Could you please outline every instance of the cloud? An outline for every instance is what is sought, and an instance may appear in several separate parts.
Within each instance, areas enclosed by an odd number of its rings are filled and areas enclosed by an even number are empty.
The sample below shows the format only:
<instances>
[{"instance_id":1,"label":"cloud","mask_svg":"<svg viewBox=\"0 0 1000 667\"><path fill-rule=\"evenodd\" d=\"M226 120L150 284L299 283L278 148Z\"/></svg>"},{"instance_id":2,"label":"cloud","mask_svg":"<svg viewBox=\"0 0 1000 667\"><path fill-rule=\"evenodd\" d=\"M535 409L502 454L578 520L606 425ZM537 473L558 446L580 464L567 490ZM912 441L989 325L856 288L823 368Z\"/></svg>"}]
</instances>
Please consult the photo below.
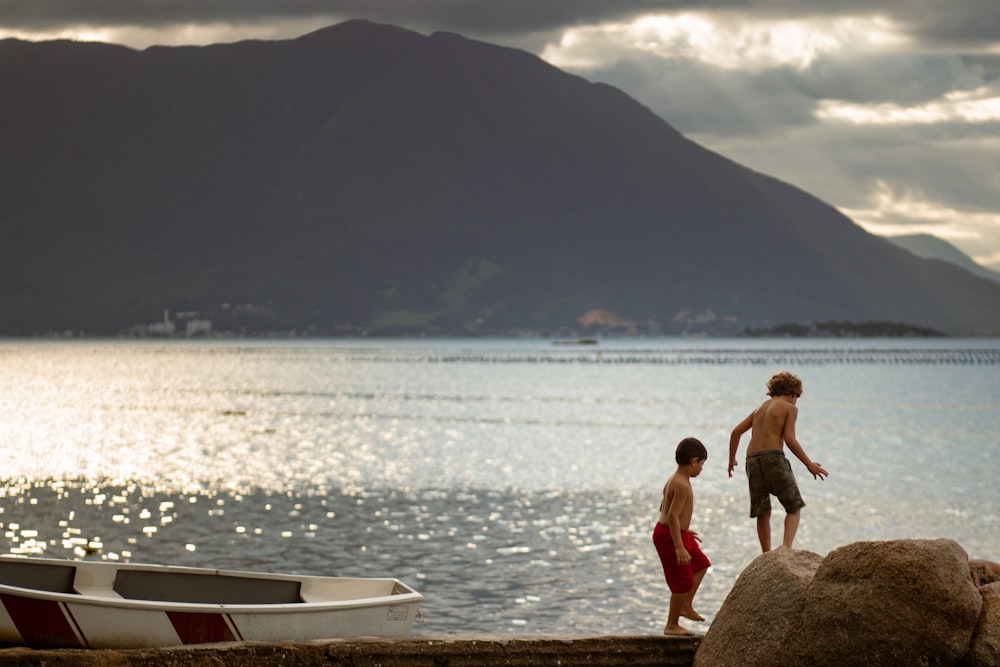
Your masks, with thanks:
<instances>
[{"instance_id":1,"label":"cloud","mask_svg":"<svg viewBox=\"0 0 1000 667\"><path fill-rule=\"evenodd\" d=\"M568 28L541 53L554 64L589 78L613 83L646 104L688 137L745 165L798 186L828 201L873 233L929 232L949 240L982 262L996 262L1000 243L1000 202L995 187L1000 161L1000 64L992 54L962 55L915 42L909 24L874 14L827 16L819 14L775 21L716 11L641 17L628 22Z\"/></svg>"},{"instance_id":2,"label":"cloud","mask_svg":"<svg viewBox=\"0 0 1000 667\"><path fill-rule=\"evenodd\" d=\"M983 86L972 91L959 90L947 93L939 99L919 105L907 106L897 103L884 103L873 105L846 104L838 101L823 101L817 112L818 117L823 120L842 121L858 124L888 125L895 124L936 124L960 121L974 123L995 122L1000 121L1000 87Z\"/></svg>"},{"instance_id":3,"label":"cloud","mask_svg":"<svg viewBox=\"0 0 1000 667\"><path fill-rule=\"evenodd\" d=\"M975 51L984 50L996 53L997 38L1000 33L1000 7L992 0L960 0L956 2L939 2L935 0L917 0L910 2L900 1L892 3L894 15L905 24L915 43L938 49Z\"/></svg>"},{"instance_id":4,"label":"cloud","mask_svg":"<svg viewBox=\"0 0 1000 667\"><path fill-rule=\"evenodd\" d=\"M842 211L872 233L891 236L903 234L930 234L948 241L959 247L969 244L975 247L983 246L993 248L1000 247L1000 212L950 208L940 202L928 199L924 193L917 191L898 190L879 179L869 194L867 207L856 209L846 208ZM1000 264L1000 252L989 251L984 253L971 252L972 258L981 264L990 265Z\"/></svg>"},{"instance_id":5,"label":"cloud","mask_svg":"<svg viewBox=\"0 0 1000 667\"><path fill-rule=\"evenodd\" d=\"M876 16L813 17L804 19L774 19L716 12L688 12L671 14L643 15L627 22L566 28L560 42L545 51L544 56L559 66L580 66L604 61L606 50L614 44L626 45L632 50L648 53L665 60L693 60L723 69L749 71L779 67L807 68L824 54L880 48L884 44L899 43L903 38L891 23Z\"/></svg>"},{"instance_id":6,"label":"cloud","mask_svg":"<svg viewBox=\"0 0 1000 667\"><path fill-rule=\"evenodd\" d=\"M338 21L332 18L319 24L313 19L283 19L254 25L222 23L186 23L167 26L75 24L49 28L43 31L25 31L0 28L0 39L7 37L32 41L68 40L101 42L124 45L140 50L153 45L168 46L197 45L234 42L246 40L277 40L297 37Z\"/></svg>"},{"instance_id":7,"label":"cloud","mask_svg":"<svg viewBox=\"0 0 1000 667\"><path fill-rule=\"evenodd\" d=\"M821 17L879 15L907 26L907 32L919 39L946 46L994 43L1000 31L1000 13L994 0L835 0L715 0L710 3L699 0L485 0L144 0L0 0L0 11L5 27L24 30L47 31L70 25L155 27L160 25L261 23L267 21L298 21L314 17L358 17L413 26L467 32L480 35L558 30L572 26L627 21L639 15L707 11L742 15L749 20L767 21Z\"/></svg>"},{"instance_id":8,"label":"cloud","mask_svg":"<svg viewBox=\"0 0 1000 667\"><path fill-rule=\"evenodd\" d=\"M487 34L544 30L581 21L598 21L641 10L650 3L625 0L554 0L543 2L535 0L384 0L153 0L146 2L131 0L0 0L0 14L6 27L42 32L49 32L73 25L155 27L192 24L245 25L273 21L296 22L308 19L357 18L388 22L416 28L424 27Z\"/></svg>"},{"instance_id":9,"label":"cloud","mask_svg":"<svg viewBox=\"0 0 1000 667\"><path fill-rule=\"evenodd\" d=\"M559 67L597 77L616 70L624 63L636 64L646 72L646 81L655 70L695 69L698 76L708 75L727 86L749 78L761 95L773 94L782 87L797 96L817 100L832 99L857 103L888 102L907 105L935 100L944 95L981 88L996 79L1000 64L990 57L964 58L955 54L928 54L912 49L900 26L877 16L848 16L771 22L715 13L641 17L631 22L568 28L541 52L542 57Z\"/></svg>"}]
</instances>

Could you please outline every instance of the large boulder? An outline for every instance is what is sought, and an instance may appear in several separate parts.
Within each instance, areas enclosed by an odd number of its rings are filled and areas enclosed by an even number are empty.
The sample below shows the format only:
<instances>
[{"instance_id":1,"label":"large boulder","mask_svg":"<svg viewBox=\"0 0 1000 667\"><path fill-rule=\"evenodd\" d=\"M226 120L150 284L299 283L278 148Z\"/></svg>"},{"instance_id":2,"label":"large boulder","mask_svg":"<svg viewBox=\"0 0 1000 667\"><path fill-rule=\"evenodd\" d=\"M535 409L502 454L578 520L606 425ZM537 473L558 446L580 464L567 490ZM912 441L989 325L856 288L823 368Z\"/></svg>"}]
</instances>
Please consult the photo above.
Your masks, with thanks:
<instances>
[{"instance_id":1,"label":"large boulder","mask_svg":"<svg viewBox=\"0 0 1000 667\"><path fill-rule=\"evenodd\" d=\"M982 597L971 576L966 552L955 541L943 540L902 540L854 543L830 552L819 566L805 595L795 632L789 634L785 652L797 664L817 667L851 665L877 665L881 667L956 666L967 654L982 605Z\"/></svg>"},{"instance_id":2,"label":"large boulder","mask_svg":"<svg viewBox=\"0 0 1000 667\"><path fill-rule=\"evenodd\" d=\"M1000 664L1000 582L989 584L980 588L983 604L979 619L971 643L970 649L965 659L962 663L962 667L995 667Z\"/></svg>"},{"instance_id":3,"label":"large boulder","mask_svg":"<svg viewBox=\"0 0 1000 667\"><path fill-rule=\"evenodd\" d=\"M783 659L783 646L789 633L796 630L802 598L823 558L811 552L783 548L760 555L743 571L731 590L702 641L695 655L694 667L777 667L796 664Z\"/></svg>"},{"instance_id":4,"label":"large boulder","mask_svg":"<svg viewBox=\"0 0 1000 667\"><path fill-rule=\"evenodd\" d=\"M808 552L779 549L756 558L741 574L700 645L694 659L694 667L765 667L869 665L911 667L980 667L1000 665L1000 582L979 588L965 551L952 540L898 540L882 542L859 542L832 551L825 559Z\"/></svg>"}]
</instances>

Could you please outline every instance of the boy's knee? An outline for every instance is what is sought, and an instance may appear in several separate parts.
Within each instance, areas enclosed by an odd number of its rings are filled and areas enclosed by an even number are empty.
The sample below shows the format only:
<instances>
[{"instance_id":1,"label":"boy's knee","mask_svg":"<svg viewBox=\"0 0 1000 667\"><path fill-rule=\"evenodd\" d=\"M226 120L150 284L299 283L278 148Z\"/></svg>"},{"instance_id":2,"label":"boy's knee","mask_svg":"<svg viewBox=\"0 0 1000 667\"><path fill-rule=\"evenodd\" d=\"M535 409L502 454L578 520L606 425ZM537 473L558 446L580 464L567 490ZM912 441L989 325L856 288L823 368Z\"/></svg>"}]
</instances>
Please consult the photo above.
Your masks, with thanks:
<instances>
[{"instance_id":1,"label":"boy's knee","mask_svg":"<svg viewBox=\"0 0 1000 667\"><path fill-rule=\"evenodd\" d=\"M799 512L807 505L799 497L786 502L782 501L782 507L786 514L787 515L799 514Z\"/></svg>"}]
</instances>

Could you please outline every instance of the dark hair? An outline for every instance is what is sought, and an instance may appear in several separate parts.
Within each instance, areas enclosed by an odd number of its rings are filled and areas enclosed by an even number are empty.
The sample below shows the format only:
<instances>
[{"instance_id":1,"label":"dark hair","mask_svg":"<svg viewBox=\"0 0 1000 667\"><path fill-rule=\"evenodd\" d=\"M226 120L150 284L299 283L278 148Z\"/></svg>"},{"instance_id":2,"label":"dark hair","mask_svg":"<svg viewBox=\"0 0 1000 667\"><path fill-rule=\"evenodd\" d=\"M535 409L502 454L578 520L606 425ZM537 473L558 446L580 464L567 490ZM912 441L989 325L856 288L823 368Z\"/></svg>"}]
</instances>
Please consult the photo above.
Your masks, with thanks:
<instances>
[{"instance_id":1,"label":"dark hair","mask_svg":"<svg viewBox=\"0 0 1000 667\"><path fill-rule=\"evenodd\" d=\"M690 463L692 458L696 458L703 461L707 459L707 449L701 441L693 437L687 437L678 444L675 455L676 462L680 465L686 465Z\"/></svg>"}]
</instances>

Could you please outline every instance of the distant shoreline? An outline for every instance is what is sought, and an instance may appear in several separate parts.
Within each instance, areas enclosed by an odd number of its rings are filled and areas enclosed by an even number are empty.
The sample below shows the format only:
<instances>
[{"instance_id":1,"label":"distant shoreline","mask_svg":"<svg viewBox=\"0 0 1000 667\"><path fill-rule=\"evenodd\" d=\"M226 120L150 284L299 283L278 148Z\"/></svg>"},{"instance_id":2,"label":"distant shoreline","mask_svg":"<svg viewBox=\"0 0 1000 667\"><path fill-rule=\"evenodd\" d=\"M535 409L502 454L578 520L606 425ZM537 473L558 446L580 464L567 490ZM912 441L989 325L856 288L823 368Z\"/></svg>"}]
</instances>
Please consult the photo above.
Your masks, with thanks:
<instances>
[{"instance_id":1,"label":"distant shoreline","mask_svg":"<svg viewBox=\"0 0 1000 667\"><path fill-rule=\"evenodd\" d=\"M361 331L330 333L267 330L238 332L228 331L215 331L192 334L181 331L170 333L145 333L123 332L118 334L92 335L71 330L23 335L0 334L0 339L53 340L70 339L149 340L330 339L491 339L528 339L551 340L554 345L597 345L603 340L640 338L644 339L727 338L957 338L1000 338L1000 332L975 336L955 336L932 328L892 321L851 322L847 321L823 322L783 323L769 327L755 328L748 327L739 332L716 334L705 332L684 332L669 334L629 334L618 331L596 331L562 333L517 331L475 334L436 332L375 332Z\"/></svg>"}]
</instances>

